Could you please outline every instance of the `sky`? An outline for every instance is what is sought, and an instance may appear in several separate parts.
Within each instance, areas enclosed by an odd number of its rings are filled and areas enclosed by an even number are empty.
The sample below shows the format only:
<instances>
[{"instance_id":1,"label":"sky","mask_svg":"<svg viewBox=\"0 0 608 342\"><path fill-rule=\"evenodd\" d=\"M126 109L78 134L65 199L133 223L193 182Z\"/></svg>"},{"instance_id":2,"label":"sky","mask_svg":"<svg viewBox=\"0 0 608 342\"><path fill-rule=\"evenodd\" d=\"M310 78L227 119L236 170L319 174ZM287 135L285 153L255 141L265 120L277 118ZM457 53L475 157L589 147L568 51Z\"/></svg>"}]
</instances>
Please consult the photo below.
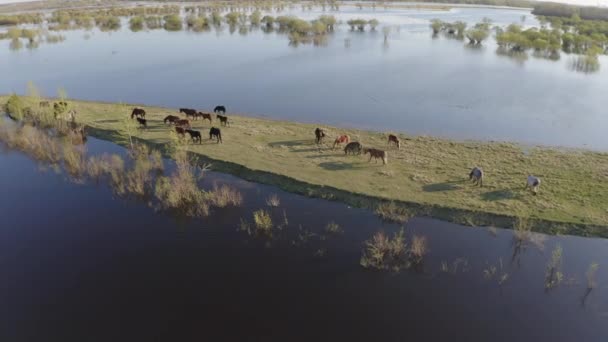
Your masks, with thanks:
<instances>
[{"instance_id":1,"label":"sky","mask_svg":"<svg viewBox=\"0 0 608 342\"><path fill-rule=\"evenodd\" d=\"M539 0L542 1L547 1L558 2L575 4L582 5L591 5L598 6L596 5L604 6L608 6L608 0ZM32 0L0 0L0 4L31 1Z\"/></svg>"}]
</instances>

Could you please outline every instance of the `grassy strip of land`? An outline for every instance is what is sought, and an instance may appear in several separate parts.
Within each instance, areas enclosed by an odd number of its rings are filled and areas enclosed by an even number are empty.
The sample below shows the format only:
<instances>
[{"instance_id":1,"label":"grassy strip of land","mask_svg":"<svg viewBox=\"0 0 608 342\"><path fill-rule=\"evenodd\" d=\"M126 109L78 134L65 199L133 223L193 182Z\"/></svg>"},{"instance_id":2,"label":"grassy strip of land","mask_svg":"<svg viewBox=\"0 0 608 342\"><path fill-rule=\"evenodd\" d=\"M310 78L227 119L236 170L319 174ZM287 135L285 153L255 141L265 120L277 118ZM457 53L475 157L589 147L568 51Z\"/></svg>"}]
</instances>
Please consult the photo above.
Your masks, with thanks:
<instances>
[{"instance_id":1,"label":"grassy strip of land","mask_svg":"<svg viewBox=\"0 0 608 342\"><path fill-rule=\"evenodd\" d=\"M214 170L231 173L246 179L276 185L286 190L311 196L343 201L353 205L373 208L390 201L407 208L412 215L425 215L471 225L491 225L510 227L520 218L529 219L537 231L608 237L608 154L589 151L546 148L527 148L511 143L481 142L458 142L430 137L399 135L402 141L401 150L391 148L388 153L388 165L371 162L364 156L346 156L341 149L332 149L331 138L341 134L349 134L352 140L359 141L365 146L387 149L387 133L321 126L327 130L329 136L325 144L319 147L314 142L315 125L230 115L231 127L222 127L223 145L205 140L202 145L187 144L185 149L200 156L202 162L212 162ZM77 111L77 120L87 125L88 134L124 145L130 143L124 126L134 105L125 105L78 101L70 101L71 106ZM158 146L166 145L175 138L171 126L163 124L162 119L169 114L177 115L177 110L137 105L147 111L148 128L131 130L136 139ZM468 182L468 171L475 165L483 167L486 174L483 188L476 187ZM543 183L536 197L523 189L528 173L541 177ZM202 131L205 138L210 125L208 121L193 121L193 128ZM9 97L0 96L0 103L5 103ZM219 127L215 120L212 125Z\"/></svg>"}]
</instances>

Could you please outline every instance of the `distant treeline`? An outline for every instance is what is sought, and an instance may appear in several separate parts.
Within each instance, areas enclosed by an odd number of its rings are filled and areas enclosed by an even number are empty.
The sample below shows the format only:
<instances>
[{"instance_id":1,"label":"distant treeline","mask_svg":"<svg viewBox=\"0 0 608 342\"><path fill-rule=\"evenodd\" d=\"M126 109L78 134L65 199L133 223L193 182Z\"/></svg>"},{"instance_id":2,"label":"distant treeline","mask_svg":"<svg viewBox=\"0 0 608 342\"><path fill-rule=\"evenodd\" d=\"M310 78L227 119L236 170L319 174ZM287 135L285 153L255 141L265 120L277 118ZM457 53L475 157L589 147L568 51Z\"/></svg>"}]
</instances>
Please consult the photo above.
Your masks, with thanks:
<instances>
[{"instance_id":1,"label":"distant treeline","mask_svg":"<svg viewBox=\"0 0 608 342\"><path fill-rule=\"evenodd\" d=\"M496 6L520 7L523 8L533 8L537 3L536 1L526 0L397 0L395 1L408 2L424 2L435 3L458 4L479 5Z\"/></svg>"},{"instance_id":2,"label":"distant treeline","mask_svg":"<svg viewBox=\"0 0 608 342\"><path fill-rule=\"evenodd\" d=\"M592 20L608 20L608 8L585 6L568 5L564 4L547 2L549 3L539 3L534 6L533 14L543 16L571 17L576 16L580 17L581 19Z\"/></svg>"}]
</instances>

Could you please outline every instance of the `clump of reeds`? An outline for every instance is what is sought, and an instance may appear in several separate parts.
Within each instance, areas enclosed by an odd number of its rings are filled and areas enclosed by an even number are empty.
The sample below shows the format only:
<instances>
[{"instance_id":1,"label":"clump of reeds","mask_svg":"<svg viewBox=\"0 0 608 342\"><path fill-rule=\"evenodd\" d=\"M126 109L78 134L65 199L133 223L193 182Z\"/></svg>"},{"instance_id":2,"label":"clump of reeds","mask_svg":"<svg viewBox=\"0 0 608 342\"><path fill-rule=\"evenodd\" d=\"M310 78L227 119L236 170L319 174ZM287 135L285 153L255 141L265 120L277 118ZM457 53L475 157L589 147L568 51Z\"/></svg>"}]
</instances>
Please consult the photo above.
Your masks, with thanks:
<instances>
[{"instance_id":1,"label":"clump of reeds","mask_svg":"<svg viewBox=\"0 0 608 342\"><path fill-rule=\"evenodd\" d=\"M383 220L388 222L403 223L407 222L412 216L411 211L407 208L397 205L393 201L389 202L384 202L378 205L375 210L375 214L379 216Z\"/></svg>"},{"instance_id":2,"label":"clump of reeds","mask_svg":"<svg viewBox=\"0 0 608 342\"><path fill-rule=\"evenodd\" d=\"M563 249L558 244L552 252L550 261L547 265L545 275L545 289L549 290L559 286L563 279L563 273L561 272L562 256Z\"/></svg>"},{"instance_id":3,"label":"clump of reeds","mask_svg":"<svg viewBox=\"0 0 608 342\"><path fill-rule=\"evenodd\" d=\"M241 193L236 189L227 185L223 185L219 187L214 187L214 190L210 194L210 199L212 203L215 207L238 206L242 204L243 198Z\"/></svg>"},{"instance_id":4,"label":"clump of reeds","mask_svg":"<svg viewBox=\"0 0 608 342\"><path fill-rule=\"evenodd\" d=\"M382 231L376 233L370 240L366 241L363 254L360 261L361 265L366 268L374 268L384 270L390 269L395 271L399 270L405 266L407 261L407 245L405 239L405 234L403 228L400 231L394 234L392 238Z\"/></svg>"},{"instance_id":5,"label":"clump of reeds","mask_svg":"<svg viewBox=\"0 0 608 342\"><path fill-rule=\"evenodd\" d=\"M426 237L422 236L414 235L408 245L403 227L399 232L395 233L392 238L382 231L377 232L370 240L365 241L363 253L360 263L363 267L384 270L391 270L396 271L413 266L419 268L428 252L428 245Z\"/></svg>"},{"instance_id":6,"label":"clump of reeds","mask_svg":"<svg viewBox=\"0 0 608 342\"><path fill-rule=\"evenodd\" d=\"M272 219L270 215L267 211L261 209L254 212L253 213L253 217L256 228L259 231L268 234L272 231L273 225Z\"/></svg>"},{"instance_id":7,"label":"clump of reeds","mask_svg":"<svg viewBox=\"0 0 608 342\"><path fill-rule=\"evenodd\" d=\"M411 242L411 246L409 252L410 258L413 263L421 263L428 251L427 238L424 236L413 235Z\"/></svg>"},{"instance_id":8,"label":"clump of reeds","mask_svg":"<svg viewBox=\"0 0 608 342\"><path fill-rule=\"evenodd\" d=\"M341 234L343 231L341 227L336 222L332 221L331 221L329 222L328 222L325 228L325 230L327 233L334 234Z\"/></svg>"},{"instance_id":9,"label":"clump of reeds","mask_svg":"<svg viewBox=\"0 0 608 342\"><path fill-rule=\"evenodd\" d=\"M278 207L280 204L280 198L275 194L273 194L266 199L266 204L271 207Z\"/></svg>"},{"instance_id":10,"label":"clump of reeds","mask_svg":"<svg viewBox=\"0 0 608 342\"><path fill-rule=\"evenodd\" d=\"M160 204L161 208L178 212L187 216L207 216L209 212L209 204L203 191L197 186L197 173L195 168L188 159L186 152L178 151L175 155L176 169L170 177L162 176L158 178L156 183L155 194Z\"/></svg>"},{"instance_id":11,"label":"clump of reeds","mask_svg":"<svg viewBox=\"0 0 608 342\"><path fill-rule=\"evenodd\" d=\"M591 263L586 273L587 285L587 289L590 290L597 288L598 284L597 279L597 272L599 268L599 264L597 263Z\"/></svg>"}]
</instances>

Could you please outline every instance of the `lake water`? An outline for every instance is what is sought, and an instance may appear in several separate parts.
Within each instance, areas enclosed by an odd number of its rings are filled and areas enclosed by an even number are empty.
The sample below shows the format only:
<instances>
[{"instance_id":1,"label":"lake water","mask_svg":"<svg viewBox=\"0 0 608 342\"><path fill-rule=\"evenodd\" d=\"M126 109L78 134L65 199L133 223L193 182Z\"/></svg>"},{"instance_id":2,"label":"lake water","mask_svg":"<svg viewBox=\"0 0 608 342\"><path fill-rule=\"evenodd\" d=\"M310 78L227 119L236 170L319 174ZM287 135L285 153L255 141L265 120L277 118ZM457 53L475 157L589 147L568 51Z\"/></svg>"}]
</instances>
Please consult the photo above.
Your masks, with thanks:
<instances>
[{"instance_id":1,"label":"lake water","mask_svg":"<svg viewBox=\"0 0 608 342\"><path fill-rule=\"evenodd\" d=\"M282 12L312 19L322 14L333 14L343 21L357 17L380 19L381 25L376 32L352 33L346 25L339 25L324 48L309 45L289 46L286 35L252 30L245 35L227 29L201 33L156 31L132 33L125 24L122 30L110 33L77 31L63 32L68 40L56 45L43 45L34 50L9 51L9 41L0 41L0 93L15 92L24 93L26 83L31 80L48 95L54 95L60 86L73 98L207 109L219 104L227 105L229 111L274 118L377 130L441 136L465 140L507 140L531 144L608 149L608 118L605 114L605 91L608 87L608 59L601 57L602 68L595 74L578 73L569 69L573 57L563 54L559 62L531 57L523 63L498 54L492 38L480 49L470 49L464 42L443 38L431 39L429 19L439 18L445 21L463 20L473 24L488 16L498 25L521 23L521 16L526 15L525 25L537 25L535 18L526 10L475 8L455 8L448 12L393 9L362 10L343 5L339 12L306 11L294 10ZM383 25L393 26L387 45L383 43ZM345 39L350 39L350 47L346 47Z\"/></svg>"},{"instance_id":2,"label":"lake water","mask_svg":"<svg viewBox=\"0 0 608 342\"><path fill-rule=\"evenodd\" d=\"M0 217L0 285L0 339L4 341L189 341L214 340L265 341L358 340L391 341L417 340L432 341L604 341L608 333L608 273L603 262L608 259L608 239L545 236L543 247L516 248L511 231L464 227L424 218L414 218L405 226L407 235L418 234L428 237L429 253L420 267L398 273L370 271L359 266L362 247L375 231L397 232L399 225L384 223L369 212L336 203L288 194L270 186L258 185L217 173L206 174L203 185L229 183L244 193L244 206L215 210L208 218L187 220L157 212L139 201L116 198L105 185L71 183L63 174L40 170L40 165L20 153L4 149L0 153ZM276 222L285 214L290 223L271 238L251 236L237 228L242 217L251 220L251 211L266 207L265 199L275 192L282 201L279 207L270 210ZM544 291L545 267L555 246L562 245L564 283L553 291ZM591 262L599 262L598 287L585 297L587 282L584 274ZM112 152L123 153L120 147L91 138L88 144L89 153ZM509 277L501 287L495 278L486 280L482 271L493 265ZM327 234L323 227L332 220L342 226L343 234Z\"/></svg>"}]
</instances>

